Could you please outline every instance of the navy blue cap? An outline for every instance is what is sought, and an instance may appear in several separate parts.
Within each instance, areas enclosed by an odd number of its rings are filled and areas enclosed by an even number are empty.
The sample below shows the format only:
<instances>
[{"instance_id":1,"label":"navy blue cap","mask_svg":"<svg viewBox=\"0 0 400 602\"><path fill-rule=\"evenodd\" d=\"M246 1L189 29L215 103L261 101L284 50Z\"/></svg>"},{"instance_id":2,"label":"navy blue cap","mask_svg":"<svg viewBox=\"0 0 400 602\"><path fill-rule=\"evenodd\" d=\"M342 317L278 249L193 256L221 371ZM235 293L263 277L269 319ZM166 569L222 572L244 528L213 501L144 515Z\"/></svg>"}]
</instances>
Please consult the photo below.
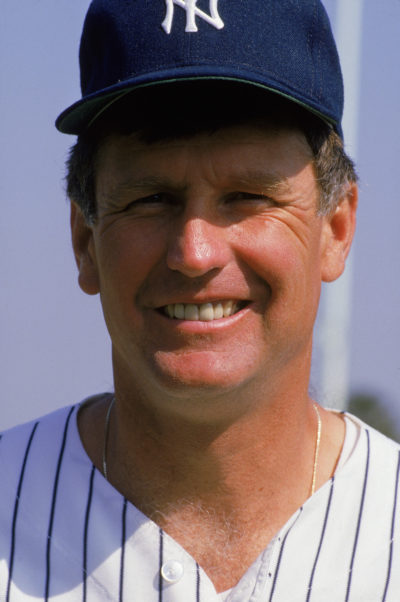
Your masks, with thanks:
<instances>
[{"instance_id":1,"label":"navy blue cap","mask_svg":"<svg viewBox=\"0 0 400 602\"><path fill-rule=\"evenodd\" d=\"M113 103L135 88L177 81L211 79L234 81L255 85L281 95L301 105L333 126L340 135L343 106L343 84L339 60L328 17L320 0L93 0L86 16L81 40L80 59L82 99L63 111L56 121L56 127L63 133L80 134Z\"/></svg>"}]
</instances>

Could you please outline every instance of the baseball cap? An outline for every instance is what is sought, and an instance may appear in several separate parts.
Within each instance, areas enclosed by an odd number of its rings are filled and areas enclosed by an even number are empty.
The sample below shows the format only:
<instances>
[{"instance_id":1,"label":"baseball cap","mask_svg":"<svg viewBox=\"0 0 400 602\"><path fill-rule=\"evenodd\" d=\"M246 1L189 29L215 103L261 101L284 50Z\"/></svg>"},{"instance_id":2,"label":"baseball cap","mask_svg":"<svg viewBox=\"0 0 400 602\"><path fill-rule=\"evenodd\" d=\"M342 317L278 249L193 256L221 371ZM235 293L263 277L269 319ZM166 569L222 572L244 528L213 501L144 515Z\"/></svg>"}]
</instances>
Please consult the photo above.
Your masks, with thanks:
<instances>
[{"instance_id":1,"label":"baseball cap","mask_svg":"<svg viewBox=\"0 0 400 602\"><path fill-rule=\"evenodd\" d=\"M341 121L343 109L343 83L338 55L327 13L319 0L92 0L87 13L80 44L80 65L82 98L62 112L56 120L56 127L63 133L80 134L113 104L134 89L181 81L220 80L252 85L280 95L302 106L328 123L342 136Z\"/></svg>"}]
</instances>

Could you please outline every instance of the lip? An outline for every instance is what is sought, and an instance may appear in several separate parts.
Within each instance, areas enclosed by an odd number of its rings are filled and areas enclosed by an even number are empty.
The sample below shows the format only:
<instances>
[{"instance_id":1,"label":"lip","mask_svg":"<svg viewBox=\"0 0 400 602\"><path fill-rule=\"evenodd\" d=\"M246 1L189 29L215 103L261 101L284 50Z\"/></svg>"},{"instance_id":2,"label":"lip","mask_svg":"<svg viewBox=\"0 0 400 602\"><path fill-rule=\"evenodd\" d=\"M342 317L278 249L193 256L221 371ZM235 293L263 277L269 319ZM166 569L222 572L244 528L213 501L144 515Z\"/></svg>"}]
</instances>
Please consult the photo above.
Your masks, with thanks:
<instances>
[{"instance_id":1,"label":"lip","mask_svg":"<svg viewBox=\"0 0 400 602\"><path fill-rule=\"evenodd\" d=\"M155 310L156 315L161 319L164 324L169 326L182 332L201 333L220 330L234 325L245 317L251 310L253 303L248 300L246 306L241 309L234 314L228 317L224 317L210 321L190 320L182 320L174 318L170 318L166 315L164 313L160 307ZM204 302L212 302L208 300ZM198 300L196 304L200 304Z\"/></svg>"},{"instance_id":2,"label":"lip","mask_svg":"<svg viewBox=\"0 0 400 602\"><path fill-rule=\"evenodd\" d=\"M162 298L158 304L150 305L154 309L159 309L170 304L194 304L199 305L209 303L223 303L227 301L233 301L239 303L251 303L251 300L249 296L243 295L238 296L234 294L230 295L226 294L220 296L216 295L210 295L206 296L198 294L200 295L186 296L179 296L166 299Z\"/></svg>"}]
</instances>

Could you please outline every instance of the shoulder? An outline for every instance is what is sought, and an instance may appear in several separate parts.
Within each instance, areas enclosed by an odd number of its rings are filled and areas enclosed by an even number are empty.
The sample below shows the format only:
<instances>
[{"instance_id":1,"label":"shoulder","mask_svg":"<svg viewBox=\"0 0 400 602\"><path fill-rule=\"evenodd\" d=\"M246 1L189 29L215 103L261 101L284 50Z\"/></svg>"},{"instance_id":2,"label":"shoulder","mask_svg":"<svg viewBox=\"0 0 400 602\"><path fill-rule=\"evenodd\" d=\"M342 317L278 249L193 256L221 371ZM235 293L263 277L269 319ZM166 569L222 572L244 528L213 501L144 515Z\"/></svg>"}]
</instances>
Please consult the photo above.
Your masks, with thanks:
<instances>
[{"instance_id":1,"label":"shoulder","mask_svg":"<svg viewBox=\"0 0 400 602\"><path fill-rule=\"evenodd\" d=\"M68 440L77 436L76 419L77 406L70 406L58 410L36 420L12 428L0 434L0 481L2 485L2 493L0 504L4 514L4 507L13 505L20 495L22 489L28 484L37 483L37 488L40 489L45 475L50 482L50 475L55 475L62 455Z\"/></svg>"},{"instance_id":2,"label":"shoulder","mask_svg":"<svg viewBox=\"0 0 400 602\"><path fill-rule=\"evenodd\" d=\"M0 477L11 470L15 471L21 466L35 463L35 458L41 461L43 466L54 460L55 455L61 453L66 446L77 448L83 453L83 449L78 432L77 417L78 412L83 405L109 394L100 394L89 397L81 402L76 404L64 407L26 423L17 426L0 433Z\"/></svg>"},{"instance_id":3,"label":"shoulder","mask_svg":"<svg viewBox=\"0 0 400 602\"><path fill-rule=\"evenodd\" d=\"M0 563L0 597L2 601L5 584L12 588L11 599L41 599L45 581L49 584L50 574L49 570L51 558L51 583L53 592L67 592L75 587L80 588L82 572L82 544L88 519L88 510L93 481L99 481L96 501L106 516L111 511L107 501L114 496L120 500L100 474L94 479L95 470L81 443L77 425L78 405L63 408L33 421L8 430L1 434L0 445L0 559L6 559L5 563Z\"/></svg>"},{"instance_id":4,"label":"shoulder","mask_svg":"<svg viewBox=\"0 0 400 602\"><path fill-rule=\"evenodd\" d=\"M392 477L394 473L398 472L400 465L400 444L394 441L367 424L350 413L344 413L347 420L347 432L350 428L353 433L350 437L350 444L346 454L350 457L346 464L353 468L360 464L363 465L368 475L377 476L381 479L386 476Z\"/></svg>"},{"instance_id":5,"label":"shoulder","mask_svg":"<svg viewBox=\"0 0 400 602\"><path fill-rule=\"evenodd\" d=\"M369 454L377 458L382 457L382 453L387 458L386 454L394 456L398 456L400 449L400 443L397 442L389 438L357 417L345 411L344 415L347 419L349 423L355 426L358 432L355 442L355 447L363 444L360 442L364 441L364 445Z\"/></svg>"},{"instance_id":6,"label":"shoulder","mask_svg":"<svg viewBox=\"0 0 400 602\"><path fill-rule=\"evenodd\" d=\"M32 421L17 426L5 431L0 434L0 474L4 475L10 469L15 470L25 462L25 465L29 460L30 453L36 453L46 448L48 455L52 453L53 449L63 441L67 435L72 416L75 414L78 406L68 406Z\"/></svg>"},{"instance_id":7,"label":"shoulder","mask_svg":"<svg viewBox=\"0 0 400 602\"><path fill-rule=\"evenodd\" d=\"M72 492L76 492L80 479L86 480L87 474L92 471L93 466L82 445L77 424L77 415L81 405L103 395L91 397L78 404L65 407L32 421L7 430L0 434L0 479L2 495L0 497L0 521L4 519L10 509L20 512L24 504L30 513L36 501L39 508L45 499L52 499L55 490L59 488L60 482L67 483Z\"/></svg>"},{"instance_id":8,"label":"shoulder","mask_svg":"<svg viewBox=\"0 0 400 602\"><path fill-rule=\"evenodd\" d=\"M46 525L49 521L52 492L60 470L61 460L69 437L72 438L75 426L72 421L76 416L77 406L71 406L59 410L36 420L7 430L0 435L0 479L1 485L0 508L0 557L7 557L10 553L10 544L15 545L17 533L26 535L30 547L36 532L46 532Z\"/></svg>"},{"instance_id":9,"label":"shoulder","mask_svg":"<svg viewBox=\"0 0 400 602\"><path fill-rule=\"evenodd\" d=\"M354 426L351 444L345 453L346 457L335 474L335 479L338 487L342 487L343 504L352 504L368 514L370 519L374 516L386 516L389 521L393 513L397 515L400 509L397 499L398 495L400 468L400 445L379 432L356 417L346 413L348 421L348 429Z\"/></svg>"}]
</instances>

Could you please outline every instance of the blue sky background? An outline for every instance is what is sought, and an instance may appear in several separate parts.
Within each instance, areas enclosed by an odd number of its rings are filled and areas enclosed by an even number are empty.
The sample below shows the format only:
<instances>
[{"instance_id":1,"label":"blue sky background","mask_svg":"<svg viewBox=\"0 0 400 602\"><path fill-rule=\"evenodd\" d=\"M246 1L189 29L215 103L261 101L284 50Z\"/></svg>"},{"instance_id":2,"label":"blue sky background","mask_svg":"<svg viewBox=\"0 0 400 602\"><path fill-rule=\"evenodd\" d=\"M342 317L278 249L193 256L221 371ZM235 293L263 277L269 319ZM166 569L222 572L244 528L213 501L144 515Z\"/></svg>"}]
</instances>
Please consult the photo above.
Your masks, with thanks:
<instances>
[{"instance_id":1,"label":"blue sky background","mask_svg":"<svg viewBox=\"0 0 400 602\"><path fill-rule=\"evenodd\" d=\"M2 393L0 429L78 400L92 393L112 388L110 346L102 318L98 298L87 297L78 289L68 230L69 211L63 187L64 161L73 138L59 134L53 124L58 112L79 98L77 55L82 23L88 4L86 0L2 0L0 22L0 186L1 204L0 235L0 373ZM358 113L358 164L361 182L358 228L353 257L352 311L348 342L350 353L351 390L376 393L392 411L394 419L400 426L400 356L398 348L400 337L400 216L398 184L400 168L400 59L398 47L400 36L400 0L364 0L360 101ZM319 398L329 397L329 392L320 390L317 356L312 383ZM325 4L335 26L336 0L326 0Z\"/></svg>"}]
</instances>

